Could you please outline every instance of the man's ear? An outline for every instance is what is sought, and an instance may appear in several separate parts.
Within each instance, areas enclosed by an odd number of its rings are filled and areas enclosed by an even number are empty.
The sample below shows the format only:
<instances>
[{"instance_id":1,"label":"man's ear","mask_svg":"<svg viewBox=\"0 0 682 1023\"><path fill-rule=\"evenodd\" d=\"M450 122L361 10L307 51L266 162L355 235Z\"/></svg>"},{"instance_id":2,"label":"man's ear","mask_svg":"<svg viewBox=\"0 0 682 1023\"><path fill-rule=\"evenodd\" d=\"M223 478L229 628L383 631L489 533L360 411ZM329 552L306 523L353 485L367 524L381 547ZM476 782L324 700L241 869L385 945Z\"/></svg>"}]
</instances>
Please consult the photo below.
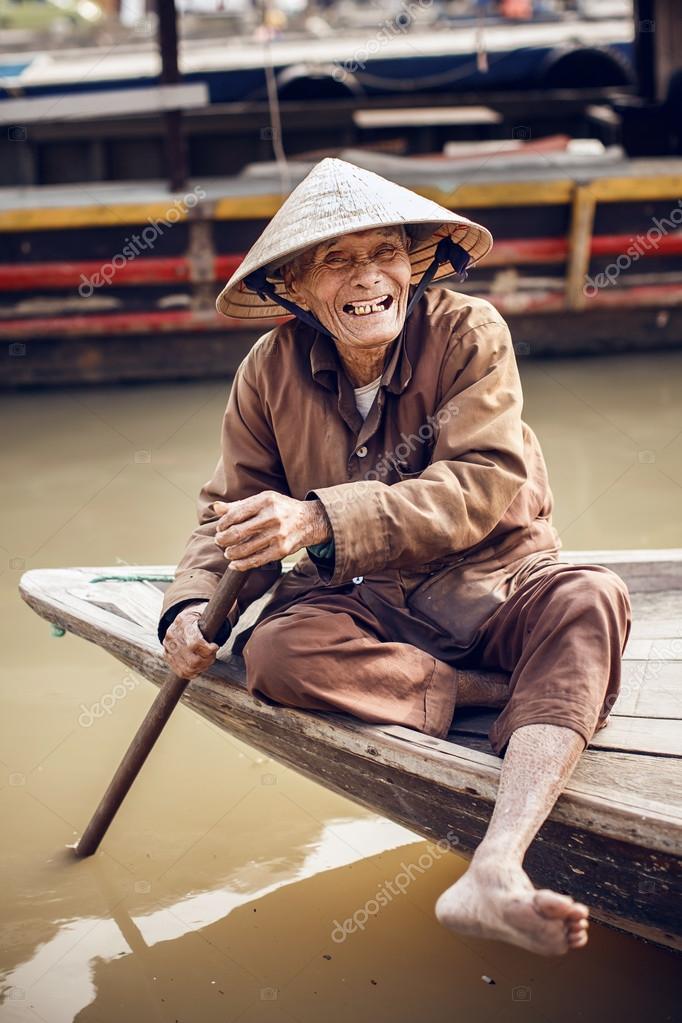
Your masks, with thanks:
<instances>
[{"instance_id":1,"label":"man's ear","mask_svg":"<svg viewBox=\"0 0 682 1023\"><path fill-rule=\"evenodd\" d=\"M283 282L287 290L291 294L293 294L293 288L292 290L293 280L293 275L288 265L285 264L281 269L280 272Z\"/></svg>"},{"instance_id":2,"label":"man's ear","mask_svg":"<svg viewBox=\"0 0 682 1023\"><path fill-rule=\"evenodd\" d=\"M289 265L284 265L281 269L281 273L282 279L289 294L294 299L296 292L296 282L295 277Z\"/></svg>"},{"instance_id":3,"label":"man's ear","mask_svg":"<svg viewBox=\"0 0 682 1023\"><path fill-rule=\"evenodd\" d=\"M284 266L281 271L282 278L290 298L304 309L309 308L303 300L298 290L296 278L290 267Z\"/></svg>"}]
</instances>

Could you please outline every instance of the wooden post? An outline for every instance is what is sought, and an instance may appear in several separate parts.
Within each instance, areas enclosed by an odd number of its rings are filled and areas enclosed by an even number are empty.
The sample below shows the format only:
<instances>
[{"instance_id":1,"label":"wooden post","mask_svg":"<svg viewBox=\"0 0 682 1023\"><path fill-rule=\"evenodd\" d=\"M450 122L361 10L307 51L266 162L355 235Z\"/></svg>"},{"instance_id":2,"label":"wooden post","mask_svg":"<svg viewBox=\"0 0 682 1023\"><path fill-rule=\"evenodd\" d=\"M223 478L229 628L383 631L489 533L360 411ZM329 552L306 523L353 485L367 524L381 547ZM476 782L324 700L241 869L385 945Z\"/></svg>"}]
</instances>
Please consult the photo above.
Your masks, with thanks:
<instances>
[{"instance_id":1,"label":"wooden post","mask_svg":"<svg viewBox=\"0 0 682 1023\"><path fill-rule=\"evenodd\" d=\"M585 279L589 266L596 201L592 185L576 185L573 198L569 242L569 249L566 280L566 308L576 311L584 308L586 301L584 289Z\"/></svg>"},{"instance_id":2,"label":"wooden post","mask_svg":"<svg viewBox=\"0 0 682 1023\"><path fill-rule=\"evenodd\" d=\"M678 0L636 0L634 13L635 33L635 50L640 94L651 102L663 102L667 97L671 76L682 69L682 8Z\"/></svg>"},{"instance_id":3,"label":"wooden post","mask_svg":"<svg viewBox=\"0 0 682 1023\"><path fill-rule=\"evenodd\" d=\"M161 61L161 74L160 79L162 84L178 84L180 80L178 65L178 50L177 17L174 0L157 0L158 26L158 38ZM185 187L187 179L187 159L186 146L182 128L182 115L180 110L170 110L163 114L166 132L166 145L169 173L169 191L179 191Z\"/></svg>"}]
</instances>

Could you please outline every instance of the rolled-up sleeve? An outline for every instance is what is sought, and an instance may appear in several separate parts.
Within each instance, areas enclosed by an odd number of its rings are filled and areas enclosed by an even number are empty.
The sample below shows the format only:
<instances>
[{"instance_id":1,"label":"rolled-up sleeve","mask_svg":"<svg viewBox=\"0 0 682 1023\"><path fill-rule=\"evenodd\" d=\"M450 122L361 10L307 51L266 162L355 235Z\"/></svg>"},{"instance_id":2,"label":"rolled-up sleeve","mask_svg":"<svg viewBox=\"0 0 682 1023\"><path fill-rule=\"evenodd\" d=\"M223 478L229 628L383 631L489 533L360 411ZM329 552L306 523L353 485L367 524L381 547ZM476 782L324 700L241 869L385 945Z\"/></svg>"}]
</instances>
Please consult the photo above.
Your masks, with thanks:
<instances>
[{"instance_id":1,"label":"rolled-up sleeve","mask_svg":"<svg viewBox=\"0 0 682 1023\"><path fill-rule=\"evenodd\" d=\"M390 568L418 568L476 545L494 529L527 479L522 426L522 393L510 332L502 318L483 323L452 339L441 370L438 406L422 427L433 444L430 464L415 479L406 479L391 485L373 478L316 489L305 496L322 500L332 527L335 555L333 568L319 574L322 582L334 586L352 577Z\"/></svg>"},{"instance_id":2,"label":"rolled-up sleeve","mask_svg":"<svg viewBox=\"0 0 682 1023\"><path fill-rule=\"evenodd\" d=\"M215 501L233 502L267 490L289 493L275 441L254 380L251 354L240 366L235 376L223 418L221 432L221 454L212 477L201 489L197 505L198 525L191 534L177 568L174 581L165 593L158 632L160 640L183 606L194 600L208 600L213 594L227 566L223 551L215 543L217 517L212 506ZM231 624L235 625L239 612L268 589L281 573L281 562L273 562L251 572L239 595L237 606L230 615Z\"/></svg>"}]
</instances>

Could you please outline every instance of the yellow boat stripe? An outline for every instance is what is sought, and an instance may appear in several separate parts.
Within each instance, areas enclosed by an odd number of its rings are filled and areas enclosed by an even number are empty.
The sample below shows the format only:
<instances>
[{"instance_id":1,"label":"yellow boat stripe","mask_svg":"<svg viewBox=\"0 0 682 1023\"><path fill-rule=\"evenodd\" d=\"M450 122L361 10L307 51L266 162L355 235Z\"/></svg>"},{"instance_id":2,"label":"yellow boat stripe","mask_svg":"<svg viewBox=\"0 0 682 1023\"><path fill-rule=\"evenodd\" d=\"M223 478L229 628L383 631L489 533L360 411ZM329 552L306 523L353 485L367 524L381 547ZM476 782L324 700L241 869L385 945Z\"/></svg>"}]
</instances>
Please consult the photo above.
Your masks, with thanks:
<instances>
[{"instance_id":1,"label":"yellow boat stripe","mask_svg":"<svg viewBox=\"0 0 682 1023\"><path fill-rule=\"evenodd\" d=\"M136 224L146 225L148 218L154 221L168 220L171 224L187 219L187 211L173 206L169 201L144 204L103 204L50 207L10 210L0 210L0 231L30 231L67 228L96 227ZM170 221L168 216L170 211L174 211Z\"/></svg>"},{"instance_id":2,"label":"yellow boat stripe","mask_svg":"<svg viewBox=\"0 0 682 1023\"><path fill-rule=\"evenodd\" d=\"M174 206L169 199L151 203L98 204L4 210L0 210L0 231L19 231L145 224L148 220L167 220L170 209L174 211L172 222L187 219L187 211ZM433 187L413 187L416 192L450 209L506 207L525 205L530 206L569 203L572 199L577 184L571 180L462 184L450 190ZM627 177L600 178L584 185L597 202L675 200L682 196L682 175L663 175L639 178ZM225 197L205 203L205 217L219 220L270 219L281 206L282 195L272 194ZM201 203L194 209L201 210Z\"/></svg>"}]
</instances>

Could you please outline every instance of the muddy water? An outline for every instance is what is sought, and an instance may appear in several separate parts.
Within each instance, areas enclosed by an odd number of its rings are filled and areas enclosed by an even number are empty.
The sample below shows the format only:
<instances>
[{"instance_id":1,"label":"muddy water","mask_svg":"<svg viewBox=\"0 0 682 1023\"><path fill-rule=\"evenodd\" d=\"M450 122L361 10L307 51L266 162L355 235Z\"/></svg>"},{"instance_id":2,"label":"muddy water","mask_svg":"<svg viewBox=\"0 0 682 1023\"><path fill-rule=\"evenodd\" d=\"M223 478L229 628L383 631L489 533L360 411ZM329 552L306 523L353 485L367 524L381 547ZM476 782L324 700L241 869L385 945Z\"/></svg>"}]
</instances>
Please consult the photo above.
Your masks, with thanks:
<instances>
[{"instance_id":1,"label":"muddy water","mask_svg":"<svg viewBox=\"0 0 682 1023\"><path fill-rule=\"evenodd\" d=\"M451 936L437 925L431 912L435 896L462 871L463 862L449 854L419 874L365 928L340 943L333 940L334 922L345 920L428 849L416 836L329 793L226 736L183 707L178 709L96 858L76 864L64 850L84 825L155 691L141 680L100 719L85 712L121 682L123 670L111 657L73 637L58 638L15 597L22 568L83 564L171 563L193 523L193 496L214 465L226 383L49 392L3 398L2 627L4 652L0 811L4 822L2 908L3 1021L205 1023L316 1023L436 1020L626 1021L679 1019L679 958L594 925L589 949L558 960L544 960L510 948ZM556 522L568 549L679 546L682 512L682 353L601 360L523 364L527 418L544 443L556 499Z\"/></svg>"}]
</instances>

